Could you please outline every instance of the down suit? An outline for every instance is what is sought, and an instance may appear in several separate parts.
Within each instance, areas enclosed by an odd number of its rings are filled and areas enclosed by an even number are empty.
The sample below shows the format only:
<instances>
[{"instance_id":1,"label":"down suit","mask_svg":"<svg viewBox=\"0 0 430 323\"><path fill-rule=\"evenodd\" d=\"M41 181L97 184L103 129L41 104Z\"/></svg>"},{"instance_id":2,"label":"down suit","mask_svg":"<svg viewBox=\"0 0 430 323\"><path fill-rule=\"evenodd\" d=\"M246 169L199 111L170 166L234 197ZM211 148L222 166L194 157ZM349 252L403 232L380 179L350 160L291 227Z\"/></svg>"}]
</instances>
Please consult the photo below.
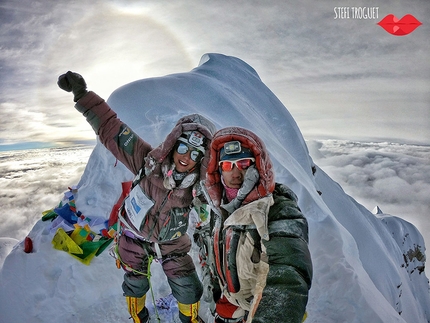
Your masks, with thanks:
<instances>
[{"instance_id":1,"label":"down suit","mask_svg":"<svg viewBox=\"0 0 430 323\"><path fill-rule=\"evenodd\" d=\"M207 119L197 114L181 118L163 142L155 148L138 136L124 123L119 119L115 113L101 97L90 91L81 98L74 107L84 115L95 131L103 145L134 174L138 174L140 170L144 172L139 184L143 192L153 203L142 223L137 224L131 220L127 212L123 213L125 229L118 242L118 253L126 273L124 277L123 290L128 302L129 310L135 322L147 322L148 313L144 303L146 294L149 289L149 283L146 275L148 266L149 256L159 257L174 297L178 300L181 322L196 322L194 316L189 313L187 305L199 302L202 292L202 285L196 273L192 258L188 255L191 245L191 239L186 233L189 215L193 202L201 198L196 192L200 192L199 183L205 177L209 151L206 149L204 158L178 182L173 177L175 165L172 161L172 153L179 137L186 132L197 131L204 135L208 146L215 129L214 125Z\"/></svg>"},{"instance_id":2,"label":"down suit","mask_svg":"<svg viewBox=\"0 0 430 323\"><path fill-rule=\"evenodd\" d=\"M273 322L300 323L305 316L309 290L311 286L312 274L312 264L308 246L308 226L307 221L297 204L297 196L285 184L275 183L273 167L265 146L261 139L249 130L238 127L230 127L219 130L213 137L205 185L212 204L212 218L209 224L199 227L196 231L194 238L201 249L200 253L205 291L204 300L215 303L213 310L217 322L254 322L269 323ZM226 142L239 141L243 147L250 149L255 159L255 167L258 171L259 179L237 209L229 209L219 163L221 150Z\"/></svg>"}]
</instances>

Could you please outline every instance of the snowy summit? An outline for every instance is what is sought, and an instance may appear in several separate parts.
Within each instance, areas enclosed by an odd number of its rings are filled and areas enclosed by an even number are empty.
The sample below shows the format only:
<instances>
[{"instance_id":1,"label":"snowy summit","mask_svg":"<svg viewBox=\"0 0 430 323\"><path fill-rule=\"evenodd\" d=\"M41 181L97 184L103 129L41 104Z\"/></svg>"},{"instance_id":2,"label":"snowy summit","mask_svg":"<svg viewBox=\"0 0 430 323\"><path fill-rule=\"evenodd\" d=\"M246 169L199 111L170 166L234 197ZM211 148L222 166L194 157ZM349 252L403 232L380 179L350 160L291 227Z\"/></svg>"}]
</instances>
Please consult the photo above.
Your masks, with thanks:
<instances>
[{"instance_id":1,"label":"snowy summit","mask_svg":"<svg viewBox=\"0 0 430 323\"><path fill-rule=\"evenodd\" d=\"M240 126L251 130L264 140L275 166L277 182L285 183L298 195L300 208L309 221L310 245L314 269L314 276L307 310L308 314L307 323L343 322L390 323L396 322L421 323L430 322L429 282L424 272L425 250L423 237L413 225L397 217L385 214L378 208L373 214L345 193L340 186L313 163L302 135L290 113L261 80L255 70L240 59L217 54L206 54L202 58L199 66L189 72L141 80L126 85L113 92L108 102L122 120L153 146L158 145L180 117L193 113L202 114L214 122L218 129L227 126ZM55 232L52 227L54 222L39 220L28 235L33 240L33 252L24 253L24 240L11 247L14 241L6 237L0 238L0 323L30 322L34 323L117 322L130 322L121 288L123 271L117 269L114 260L107 249L86 265L63 251L54 249L52 242ZM98 142L74 193L77 209L87 217L108 219L112 208L122 191L121 183L132 179L132 175ZM152 263L152 280L156 307L163 322L178 322L177 309L159 264ZM202 304L201 317L210 318L207 308ZM149 296L146 303L153 312L152 300ZM96 84L89 84L89 89L97 91ZM70 113L78 113L70 102Z\"/></svg>"}]
</instances>

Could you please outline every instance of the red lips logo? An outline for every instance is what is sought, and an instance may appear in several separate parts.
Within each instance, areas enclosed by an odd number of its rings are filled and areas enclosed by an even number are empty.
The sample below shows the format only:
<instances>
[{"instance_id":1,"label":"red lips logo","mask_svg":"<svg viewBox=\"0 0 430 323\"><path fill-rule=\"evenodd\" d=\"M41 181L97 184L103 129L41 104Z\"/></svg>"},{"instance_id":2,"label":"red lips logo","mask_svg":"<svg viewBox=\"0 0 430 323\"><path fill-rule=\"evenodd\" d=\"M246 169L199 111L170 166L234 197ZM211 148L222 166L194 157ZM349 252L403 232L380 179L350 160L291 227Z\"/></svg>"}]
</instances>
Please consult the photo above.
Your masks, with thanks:
<instances>
[{"instance_id":1,"label":"red lips logo","mask_svg":"<svg viewBox=\"0 0 430 323\"><path fill-rule=\"evenodd\" d=\"M404 17L399 20L393 14L389 14L381 20L378 24L383 28L389 33L393 35L399 36L403 36L409 34L422 24L422 23L415 18L415 17L410 14L405 15Z\"/></svg>"}]
</instances>

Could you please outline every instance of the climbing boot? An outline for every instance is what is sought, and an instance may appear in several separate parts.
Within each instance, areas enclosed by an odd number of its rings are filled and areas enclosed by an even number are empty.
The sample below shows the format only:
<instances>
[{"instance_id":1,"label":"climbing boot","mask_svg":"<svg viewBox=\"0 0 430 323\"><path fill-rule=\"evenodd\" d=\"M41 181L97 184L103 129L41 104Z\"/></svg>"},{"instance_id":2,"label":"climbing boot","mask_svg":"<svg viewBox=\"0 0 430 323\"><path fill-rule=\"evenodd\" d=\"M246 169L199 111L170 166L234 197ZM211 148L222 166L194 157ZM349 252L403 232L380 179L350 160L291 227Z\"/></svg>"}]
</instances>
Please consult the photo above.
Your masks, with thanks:
<instances>
[{"instance_id":1,"label":"climbing boot","mask_svg":"<svg viewBox=\"0 0 430 323\"><path fill-rule=\"evenodd\" d=\"M198 302L191 304L183 304L179 302L178 301L179 317L182 323L198 323L198 314L199 310L200 302Z\"/></svg>"},{"instance_id":2,"label":"climbing boot","mask_svg":"<svg viewBox=\"0 0 430 323\"><path fill-rule=\"evenodd\" d=\"M128 310L134 323L145 323L149 322L149 314L147 308L145 307L146 295L142 296L144 297L137 298L139 297L134 297L126 296L126 299Z\"/></svg>"}]
</instances>

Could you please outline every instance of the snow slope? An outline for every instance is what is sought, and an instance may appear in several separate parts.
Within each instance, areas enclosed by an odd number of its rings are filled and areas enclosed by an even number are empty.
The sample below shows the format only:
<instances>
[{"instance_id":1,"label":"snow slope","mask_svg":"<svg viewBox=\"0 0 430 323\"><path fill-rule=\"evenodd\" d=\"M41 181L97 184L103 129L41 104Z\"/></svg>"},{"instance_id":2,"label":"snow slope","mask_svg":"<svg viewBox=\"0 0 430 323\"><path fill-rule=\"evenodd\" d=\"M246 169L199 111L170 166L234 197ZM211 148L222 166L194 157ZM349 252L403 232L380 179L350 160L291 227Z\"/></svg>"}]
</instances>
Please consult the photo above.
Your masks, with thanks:
<instances>
[{"instance_id":1,"label":"snow slope","mask_svg":"<svg viewBox=\"0 0 430 323\"><path fill-rule=\"evenodd\" d=\"M308 219L310 228L310 246L314 267L314 278L308 306L308 322L363 322L368 323L391 322L430 323L430 303L428 279L423 271L425 246L421 234L409 223L399 218L381 213L374 215L345 193L342 188L312 162L304 140L293 118L279 100L262 82L254 69L239 59L218 54L205 54L197 68L189 72L136 81L120 88L111 95L108 102L118 114L134 131L153 145L158 145L180 117L192 113L202 113L219 127L236 125L251 129L264 140L275 164L277 180L290 186L299 197L299 205ZM51 223L39 221L29 233L34 242L34 253L23 253L23 242L18 243L4 260L0 273L0 323L25 322L128 322L128 317L121 290L122 274L107 251L92 260L90 266L85 266L64 252L53 249L51 243L53 233L49 231ZM114 159L102 145L97 144L79 183L76 198L77 209L87 216L108 216L121 191L121 182L132 179L130 172ZM155 297L170 304L158 307L164 322L177 322L177 309L169 297L169 290L158 263L152 265ZM202 315L207 318L208 312L203 303ZM146 301L152 311L151 297ZM317 172L313 175L313 165Z\"/></svg>"}]
</instances>

